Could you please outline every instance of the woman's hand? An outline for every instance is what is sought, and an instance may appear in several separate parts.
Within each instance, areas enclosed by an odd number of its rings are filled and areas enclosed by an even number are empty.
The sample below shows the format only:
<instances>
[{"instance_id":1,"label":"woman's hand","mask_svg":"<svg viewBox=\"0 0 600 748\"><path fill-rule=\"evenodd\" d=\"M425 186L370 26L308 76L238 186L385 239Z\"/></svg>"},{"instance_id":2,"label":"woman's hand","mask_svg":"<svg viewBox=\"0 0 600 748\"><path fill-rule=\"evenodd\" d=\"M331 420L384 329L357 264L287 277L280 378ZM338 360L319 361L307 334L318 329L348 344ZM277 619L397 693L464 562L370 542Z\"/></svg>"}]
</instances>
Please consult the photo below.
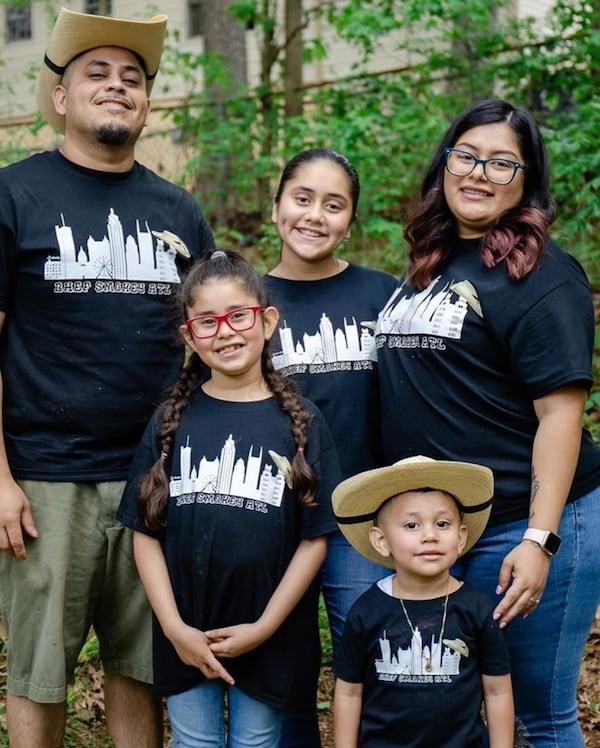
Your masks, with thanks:
<instances>
[{"instance_id":1,"label":"woman's hand","mask_svg":"<svg viewBox=\"0 0 600 748\"><path fill-rule=\"evenodd\" d=\"M268 635L262 632L257 622L249 624L240 624L213 630L205 632L211 652L214 656L231 658L239 656L254 649L264 642Z\"/></svg>"},{"instance_id":2,"label":"woman's hand","mask_svg":"<svg viewBox=\"0 0 600 748\"><path fill-rule=\"evenodd\" d=\"M499 573L498 581L497 594L505 593L503 599L494 610L494 619L498 621L502 629L519 614L526 617L535 610L542 597L549 571L551 559L541 548L531 541L523 541L505 557Z\"/></svg>"},{"instance_id":3,"label":"woman's hand","mask_svg":"<svg viewBox=\"0 0 600 748\"><path fill-rule=\"evenodd\" d=\"M211 650L207 635L198 629L182 623L175 635L170 639L180 659L186 664L198 668L208 680L220 678L230 685L234 685L234 680L228 672L219 661Z\"/></svg>"}]
</instances>

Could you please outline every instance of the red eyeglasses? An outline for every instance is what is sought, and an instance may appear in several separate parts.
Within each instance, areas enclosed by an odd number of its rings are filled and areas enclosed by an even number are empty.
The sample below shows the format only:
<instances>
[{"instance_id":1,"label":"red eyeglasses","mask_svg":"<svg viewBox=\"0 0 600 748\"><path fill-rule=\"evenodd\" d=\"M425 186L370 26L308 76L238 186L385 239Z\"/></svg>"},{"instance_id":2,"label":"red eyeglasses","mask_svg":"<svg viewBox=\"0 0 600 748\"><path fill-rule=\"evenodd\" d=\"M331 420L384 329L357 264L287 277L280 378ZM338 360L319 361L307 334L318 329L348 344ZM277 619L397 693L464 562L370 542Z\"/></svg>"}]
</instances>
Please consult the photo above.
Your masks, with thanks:
<instances>
[{"instance_id":1,"label":"red eyeglasses","mask_svg":"<svg viewBox=\"0 0 600 748\"><path fill-rule=\"evenodd\" d=\"M252 328L256 322L256 314L267 308L263 306L251 306L236 309L221 315L202 315L186 320L186 324L189 330L194 337L200 339L209 338L215 336L219 329L220 325L224 322L235 332L241 332Z\"/></svg>"}]
</instances>

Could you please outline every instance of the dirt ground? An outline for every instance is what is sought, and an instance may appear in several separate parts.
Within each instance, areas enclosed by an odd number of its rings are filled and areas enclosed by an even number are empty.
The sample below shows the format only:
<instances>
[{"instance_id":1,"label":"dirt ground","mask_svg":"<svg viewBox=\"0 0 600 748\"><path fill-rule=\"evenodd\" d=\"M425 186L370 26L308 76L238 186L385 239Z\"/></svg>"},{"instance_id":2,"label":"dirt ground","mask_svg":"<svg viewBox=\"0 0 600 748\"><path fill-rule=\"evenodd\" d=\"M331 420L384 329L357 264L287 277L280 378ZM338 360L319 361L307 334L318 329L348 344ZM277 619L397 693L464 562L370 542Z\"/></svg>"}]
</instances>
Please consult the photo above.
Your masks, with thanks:
<instances>
[{"instance_id":1,"label":"dirt ground","mask_svg":"<svg viewBox=\"0 0 600 748\"><path fill-rule=\"evenodd\" d=\"M97 667L97 659L93 657L79 666L76 685L71 699L65 748L109 748L111 743L106 734L103 716L102 673ZM580 718L587 748L600 748L600 608L591 632L582 664L578 694ZM319 691L319 717L323 748L334 748L331 706L333 690L333 680L329 666L322 669ZM5 668L4 636L0 625L0 699L3 699L6 673ZM0 748L7 746L5 716L2 703L0 706Z\"/></svg>"}]
</instances>

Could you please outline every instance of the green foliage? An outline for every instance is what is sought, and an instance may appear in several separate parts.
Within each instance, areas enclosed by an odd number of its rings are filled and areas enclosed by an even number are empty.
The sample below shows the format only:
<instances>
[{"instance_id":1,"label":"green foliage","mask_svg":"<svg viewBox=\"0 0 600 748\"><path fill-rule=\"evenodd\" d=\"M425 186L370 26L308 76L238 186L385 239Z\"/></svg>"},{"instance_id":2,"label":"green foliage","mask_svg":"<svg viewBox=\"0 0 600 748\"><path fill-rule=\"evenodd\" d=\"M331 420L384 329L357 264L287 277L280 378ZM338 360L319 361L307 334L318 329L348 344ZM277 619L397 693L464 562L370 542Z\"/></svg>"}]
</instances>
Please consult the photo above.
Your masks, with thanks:
<instances>
[{"instance_id":1,"label":"green foliage","mask_svg":"<svg viewBox=\"0 0 600 748\"><path fill-rule=\"evenodd\" d=\"M420 182L437 143L452 118L477 98L500 95L532 111L543 131L551 163L552 187L559 213L553 232L559 242L582 261L596 290L600 290L600 41L600 10L595 0L557 0L545 21L543 38L531 19L514 19L511 0L343 0L306 4L300 30L281 28L281 3L276 0L232 0L228 10L244 28L254 29L260 45L261 68L254 88L232 90L223 60L214 54L197 54L184 50L176 33L170 33L161 66L161 80L176 77L185 85L186 101L173 115L179 138L192 152L181 180L196 193L214 226L215 204L225 199L228 220L215 231L218 244L252 247L253 260L262 272L276 264L279 248L277 233L268 220L270 204L283 163L304 146L327 146L345 154L355 165L361 177L361 196L357 223L342 253L351 260L399 274L407 263L402 228L412 202L418 197ZM285 118L283 72L286 46L302 29L304 61L327 60L327 45L310 24L316 19L357 51L357 61L342 80L305 90L303 115ZM101 711L97 640L91 636L79 660L77 685L68 692L69 726L65 746L109 746L105 732L92 728ZM396 39L397 70L374 75L368 66L377 50ZM600 390L593 390L586 405L585 424L600 442ZM325 665L331 662L331 643L325 610L320 604L320 624ZM2 164L25 156L17 135L3 144ZM0 676L5 675L5 640L0 630ZM214 85L230 93L216 102L208 93ZM11 81L3 81L0 90L9 101ZM227 154L225 181L207 177L221 172ZM6 722L0 697L0 727ZM0 748L8 743L0 728ZM54 3L44 2L49 13Z\"/></svg>"},{"instance_id":2,"label":"green foliage","mask_svg":"<svg viewBox=\"0 0 600 748\"><path fill-rule=\"evenodd\" d=\"M67 723L64 742L64 748L108 748L113 745L108 736L104 722L102 683L102 671L100 663L97 637L92 634L86 642L78 660L75 684L69 687L67 695ZM0 748L8 748L8 738L6 730L6 636L0 619Z\"/></svg>"},{"instance_id":3,"label":"green foliage","mask_svg":"<svg viewBox=\"0 0 600 748\"><path fill-rule=\"evenodd\" d=\"M558 219L554 231L555 239L583 262L595 288L600 288L600 243L598 239L600 224L600 154L597 144L600 131L600 101L598 97L600 82L600 11L596 5L585 0L558 0L548 20L549 33L540 44L530 38L525 41L520 54L512 57L504 79L507 96L525 104L535 113L544 133L551 165L552 189L558 207Z\"/></svg>"},{"instance_id":4,"label":"green foliage","mask_svg":"<svg viewBox=\"0 0 600 748\"><path fill-rule=\"evenodd\" d=\"M266 221L282 164L297 151L310 145L329 146L347 155L360 173L362 190L359 212L361 241L351 241L344 250L347 256L399 274L407 260L401 225L418 194L421 179L436 144L451 118L476 99L499 94L532 110L544 132L551 160L554 193L559 207L555 233L560 242L584 262L594 285L600 285L600 243L597 237L600 226L600 151L596 145L600 128L600 103L597 96L600 64L598 10L585 0L558 0L544 25L549 34L541 39L531 19L515 19L509 0L354 0L321 3L303 15L304 59L322 59L328 51L309 23L314 16L358 51L357 62L344 80L304 91L304 114L286 118L283 109L283 58L287 43L300 29L283 29L277 2L242 0L231 3L230 11L246 28L254 28L261 43L263 66L255 89L232 93L219 107L197 88L198 79L212 80L219 66L215 59L170 48L171 66L190 80L189 102L175 115L184 141L195 145L186 178L198 194L210 218L217 193L201 179L229 154L228 176L218 196L228 202L228 228L239 229L240 216L253 216L241 242L259 247L262 261L276 257L278 240ZM377 76L369 71L368 64L381 43L390 44L397 39L397 58L411 63Z\"/></svg>"},{"instance_id":5,"label":"green foliage","mask_svg":"<svg viewBox=\"0 0 600 748\"><path fill-rule=\"evenodd\" d=\"M322 665L332 665L332 646L331 637L328 619L324 602L322 595L321 594L319 601L319 626L322 651Z\"/></svg>"},{"instance_id":6,"label":"green foliage","mask_svg":"<svg viewBox=\"0 0 600 748\"><path fill-rule=\"evenodd\" d=\"M589 396L585 406L584 419L584 425L590 432L594 440L600 444L600 390L593 390Z\"/></svg>"}]
</instances>

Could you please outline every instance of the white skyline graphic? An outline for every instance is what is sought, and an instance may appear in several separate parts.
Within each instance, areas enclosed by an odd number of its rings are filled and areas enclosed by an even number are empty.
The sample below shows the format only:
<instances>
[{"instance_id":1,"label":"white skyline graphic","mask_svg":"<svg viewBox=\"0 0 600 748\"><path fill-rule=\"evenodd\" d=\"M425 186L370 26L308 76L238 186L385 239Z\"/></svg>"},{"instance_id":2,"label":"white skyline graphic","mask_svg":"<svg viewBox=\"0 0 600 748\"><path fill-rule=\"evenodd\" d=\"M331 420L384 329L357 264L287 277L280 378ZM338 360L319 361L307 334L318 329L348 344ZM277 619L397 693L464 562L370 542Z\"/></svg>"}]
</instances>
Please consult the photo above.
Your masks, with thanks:
<instances>
[{"instance_id":1,"label":"white skyline graphic","mask_svg":"<svg viewBox=\"0 0 600 748\"><path fill-rule=\"evenodd\" d=\"M180 447L180 476L171 476L169 487L171 497L193 494L216 494L241 497L258 501L274 506L280 506L285 488L285 478L279 469L274 475L272 464L263 463L263 448L260 448L258 455L253 455L254 447L250 446L246 460L241 457L236 458L236 445L231 433L224 444L218 457L212 459L202 456L198 463L194 464L188 435L185 446Z\"/></svg>"},{"instance_id":2,"label":"white skyline graphic","mask_svg":"<svg viewBox=\"0 0 600 748\"><path fill-rule=\"evenodd\" d=\"M375 659L376 671L378 675L447 675L458 675L461 655L458 651L454 651L440 641L435 641L435 635L431 635L431 644L423 645L421 633L417 625L411 639L410 645L405 649L400 647L393 653L390 641L385 632L379 640L381 659ZM430 667L426 667L426 663L430 663Z\"/></svg>"},{"instance_id":3,"label":"white skyline graphic","mask_svg":"<svg viewBox=\"0 0 600 748\"><path fill-rule=\"evenodd\" d=\"M335 328L326 313L322 313L318 329L314 334L304 332L300 343L300 334L296 337L292 328L287 326L285 319L278 332L281 344L281 352L275 353L272 358L275 368L279 370L284 367L302 364L331 364L337 362L373 361L377 360L374 332L364 323L358 323L353 316L350 322L344 317L343 328Z\"/></svg>"},{"instance_id":4,"label":"white skyline graphic","mask_svg":"<svg viewBox=\"0 0 600 748\"><path fill-rule=\"evenodd\" d=\"M95 279L146 281L166 283L180 283L175 261L176 251L159 239L155 239L146 221L143 228L137 218L135 236L126 235L118 214L111 208L107 218L106 233L100 240L89 236L85 246L76 247L72 227L65 223L64 213L60 218L60 224L55 226L59 252L58 256L49 255L44 265L44 279L49 281Z\"/></svg>"},{"instance_id":5,"label":"white skyline graphic","mask_svg":"<svg viewBox=\"0 0 600 748\"><path fill-rule=\"evenodd\" d=\"M398 288L379 316L377 327L377 334L424 334L456 339L460 339L466 314L469 306L468 301L450 288L455 285L454 280L439 287L439 275L425 289L407 295L404 284Z\"/></svg>"}]
</instances>

